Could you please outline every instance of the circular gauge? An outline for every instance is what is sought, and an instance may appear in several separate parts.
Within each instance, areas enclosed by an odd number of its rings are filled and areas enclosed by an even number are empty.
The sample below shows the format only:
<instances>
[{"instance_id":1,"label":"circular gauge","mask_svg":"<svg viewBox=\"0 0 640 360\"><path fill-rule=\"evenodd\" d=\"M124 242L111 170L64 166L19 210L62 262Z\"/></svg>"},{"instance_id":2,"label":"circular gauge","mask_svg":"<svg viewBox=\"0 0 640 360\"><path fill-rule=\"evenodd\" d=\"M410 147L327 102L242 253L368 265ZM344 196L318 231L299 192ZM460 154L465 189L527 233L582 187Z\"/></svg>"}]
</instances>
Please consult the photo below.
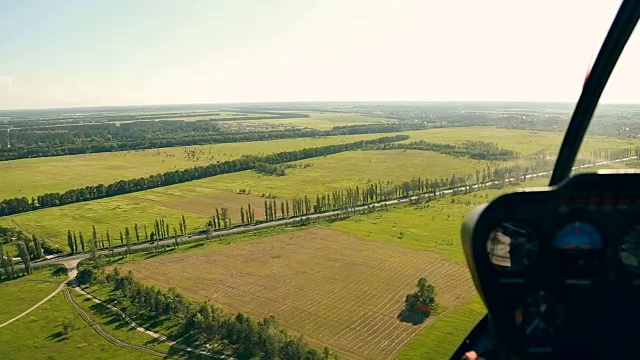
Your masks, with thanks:
<instances>
[{"instance_id":1,"label":"circular gauge","mask_svg":"<svg viewBox=\"0 0 640 360\"><path fill-rule=\"evenodd\" d=\"M618 251L621 261L632 271L640 273L640 226L636 226L623 237L619 245Z\"/></svg>"},{"instance_id":2,"label":"circular gauge","mask_svg":"<svg viewBox=\"0 0 640 360\"><path fill-rule=\"evenodd\" d=\"M514 315L515 324L517 333L531 339L548 339L554 335L562 325L565 317L565 308L557 301L555 297L544 291L540 290L535 292L524 298L523 303L516 308Z\"/></svg>"},{"instance_id":3,"label":"circular gauge","mask_svg":"<svg viewBox=\"0 0 640 360\"><path fill-rule=\"evenodd\" d=\"M487 251L489 260L498 270L505 271L519 272L524 270L531 265L537 256L539 247L533 236L533 232L526 226L520 223L514 222L502 222L491 233L487 241Z\"/></svg>"},{"instance_id":4,"label":"circular gauge","mask_svg":"<svg viewBox=\"0 0 640 360\"><path fill-rule=\"evenodd\" d=\"M576 221L565 226L558 232L554 240L553 244L556 248L569 250L573 249L584 250L597 250L603 248L603 239L601 233L595 226L590 223L582 221Z\"/></svg>"}]
</instances>

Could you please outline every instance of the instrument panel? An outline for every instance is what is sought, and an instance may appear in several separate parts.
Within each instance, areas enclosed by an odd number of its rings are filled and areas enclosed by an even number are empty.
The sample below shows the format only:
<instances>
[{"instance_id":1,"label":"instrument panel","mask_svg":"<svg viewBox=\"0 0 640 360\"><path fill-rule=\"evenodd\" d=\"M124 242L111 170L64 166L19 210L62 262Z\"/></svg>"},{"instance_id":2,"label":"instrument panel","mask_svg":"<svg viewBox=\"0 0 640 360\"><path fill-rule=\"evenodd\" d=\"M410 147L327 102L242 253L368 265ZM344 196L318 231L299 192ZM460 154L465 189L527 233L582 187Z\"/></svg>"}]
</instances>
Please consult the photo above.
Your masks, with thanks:
<instances>
[{"instance_id":1,"label":"instrument panel","mask_svg":"<svg viewBox=\"0 0 640 360\"><path fill-rule=\"evenodd\" d=\"M465 253L475 284L489 311L489 319L495 342L508 353L523 358L561 358L596 355L611 358L614 350L626 355L624 346L611 344L622 344L627 338L631 347L640 336L640 173L601 173L576 175L559 186L531 189L504 195L472 211L464 221L462 234Z\"/></svg>"}]
</instances>

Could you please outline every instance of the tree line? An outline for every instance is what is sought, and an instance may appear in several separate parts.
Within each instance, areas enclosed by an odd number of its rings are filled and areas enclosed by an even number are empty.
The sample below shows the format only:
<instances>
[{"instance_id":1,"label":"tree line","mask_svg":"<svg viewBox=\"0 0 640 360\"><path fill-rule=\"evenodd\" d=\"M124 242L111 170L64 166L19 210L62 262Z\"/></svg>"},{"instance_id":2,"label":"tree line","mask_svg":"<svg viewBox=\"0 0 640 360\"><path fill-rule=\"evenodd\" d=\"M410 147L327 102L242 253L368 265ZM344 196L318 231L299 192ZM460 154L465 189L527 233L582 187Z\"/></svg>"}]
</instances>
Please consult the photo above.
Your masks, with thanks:
<instances>
[{"instance_id":1,"label":"tree line","mask_svg":"<svg viewBox=\"0 0 640 360\"><path fill-rule=\"evenodd\" d=\"M125 275L120 274L119 269L115 269L103 278L112 290L110 294L117 298L118 303L133 311L135 316L156 321L169 319L178 323L179 336L191 345L216 344L223 344L225 348L232 350L232 355L240 359L323 360L338 358L325 347L321 353L306 343L302 336L297 337L290 334L284 329L279 327L277 319L272 314L260 321L255 321L249 316L239 312L234 316L225 312L210 302L196 303L185 297L172 286L166 291L136 281L131 272ZM77 279L82 283L92 283L101 277L99 267L81 264Z\"/></svg>"},{"instance_id":2,"label":"tree line","mask_svg":"<svg viewBox=\"0 0 640 360\"><path fill-rule=\"evenodd\" d=\"M178 221L178 226L172 225L163 218L155 219L152 226L149 231L146 224L140 226L137 222L131 227L124 227L124 229L119 231L119 236L112 236L108 230L104 233L99 233L95 225L92 225L92 230L91 237L86 239L81 231L77 231L70 229L67 232L67 245L71 254L82 253L89 251L93 253L99 249L112 249L119 246L126 246L129 251L133 245L141 242L152 241L174 237L176 248L178 245L178 236L183 236L188 234L188 230L186 218L183 214Z\"/></svg>"},{"instance_id":3,"label":"tree line","mask_svg":"<svg viewBox=\"0 0 640 360\"><path fill-rule=\"evenodd\" d=\"M415 177L409 180L397 183L381 180L334 190L330 192L299 196L288 199L277 199L268 193L264 202L264 217L256 218L256 210L251 203L239 207L239 218L232 219L231 212L228 208L217 208L212 204L211 216L204 225L196 228L200 229L204 227L203 234L212 235L213 231L226 229L236 225L250 225L265 222L299 217L331 211L348 210L360 206L373 205L378 202L420 195L435 196L445 190L454 189L454 194L471 192L475 189L482 189L488 187L503 187L512 182L525 181L529 175L552 169L554 162L550 154L541 153L533 156L540 158L525 166L517 164L510 165L490 164L465 175L452 174L448 177L439 178ZM94 249L105 249L125 245L129 247L135 243L173 238L178 247L178 237L188 234L186 221L183 217L171 225L164 219L157 219L149 226L136 224L131 228L123 227L115 237L108 233L98 234L93 226ZM67 244L72 253L88 251L82 232L71 231L67 235ZM631 150L620 149L608 154L627 155ZM240 189L240 193L251 194L251 189ZM278 161L279 157L273 157L270 161ZM46 246L46 242L42 242L42 246Z\"/></svg>"},{"instance_id":4,"label":"tree line","mask_svg":"<svg viewBox=\"0 0 640 360\"><path fill-rule=\"evenodd\" d=\"M256 218L256 208L250 203L239 208L239 218L232 219L231 212L228 208L211 206L211 216L204 225L203 234L211 236L214 231L227 229L237 225L249 225L291 218L303 218L308 215L317 214L332 211L347 211L362 206L374 206L379 202L421 195L437 197L445 190L454 189L454 194L467 193L484 188L495 182L491 187L502 187L513 181L525 181L528 174L549 170L553 163L540 162L527 167L518 165L501 166L497 164L489 165L472 173L439 178L415 177L409 180L397 183L381 180L339 189L326 193L298 196L288 199L277 199L268 194L264 202L264 217ZM135 242L160 240L174 238L175 246L178 247L178 236L188 235L186 222L184 215L178 221L178 227L164 219L156 219L147 231L147 225L138 226L136 222L132 231L127 227L120 231L121 236L111 240L108 232L97 234L94 225L92 239L94 239L95 249L112 249L117 246L125 245L129 247ZM72 253L85 251L87 247L74 245L76 237L74 230L70 230L71 235L68 234L68 243ZM80 245L84 244L82 232L79 232ZM241 189L241 193L251 193L250 189Z\"/></svg>"},{"instance_id":5,"label":"tree line","mask_svg":"<svg viewBox=\"0 0 640 360\"><path fill-rule=\"evenodd\" d=\"M126 180L120 180L107 185L102 184L69 190L63 193L46 193L29 199L25 197L6 199L0 202L0 216L10 215L43 208L64 205L130 193L225 174L255 169L257 163L278 164L359 149L369 146L409 139L407 135L391 136L342 144L331 145L277 153L263 156L244 156L240 158L203 166L198 166L186 169L169 171L164 173Z\"/></svg>"},{"instance_id":6,"label":"tree line","mask_svg":"<svg viewBox=\"0 0 640 360\"><path fill-rule=\"evenodd\" d=\"M181 120L161 120L159 121L138 121L119 123L90 124L25 128L0 129L0 160L11 160L25 158L59 156L92 153L134 150L168 147L256 141L267 141L280 139L317 137L377 133L386 133L420 129L424 127L407 124L378 124L339 126L326 130L320 130L307 128L282 130L242 131L226 129L218 120L185 121Z\"/></svg>"},{"instance_id":7,"label":"tree line","mask_svg":"<svg viewBox=\"0 0 640 360\"><path fill-rule=\"evenodd\" d=\"M514 159L518 156L517 152L499 147L498 144L481 141L465 141L460 144L455 144L433 143L422 140L414 142L391 144L387 144L376 147L377 150L405 149L437 152L443 154L454 157L466 157L478 160L501 161L506 161Z\"/></svg>"}]
</instances>

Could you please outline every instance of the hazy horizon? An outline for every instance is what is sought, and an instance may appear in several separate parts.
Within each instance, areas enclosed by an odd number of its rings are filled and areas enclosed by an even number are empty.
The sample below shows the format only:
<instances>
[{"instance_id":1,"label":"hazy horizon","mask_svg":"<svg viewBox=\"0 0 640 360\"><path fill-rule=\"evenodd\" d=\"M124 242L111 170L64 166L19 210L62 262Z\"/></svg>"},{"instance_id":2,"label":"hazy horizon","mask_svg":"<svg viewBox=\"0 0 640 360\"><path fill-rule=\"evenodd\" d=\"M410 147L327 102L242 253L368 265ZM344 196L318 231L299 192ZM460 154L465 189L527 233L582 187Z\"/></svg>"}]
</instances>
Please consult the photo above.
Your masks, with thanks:
<instances>
[{"instance_id":1,"label":"hazy horizon","mask_svg":"<svg viewBox=\"0 0 640 360\"><path fill-rule=\"evenodd\" d=\"M72 1L60 3L37 0L0 2L0 45L4 55L0 60L0 110L41 109L85 107L265 103L336 102L487 102L576 103L587 71L619 6L620 1L542 1L528 4L499 0L481 2L443 3L431 1L401 0L391 3L381 1L251 0L225 1ZM633 34L602 97L603 104L640 104L640 93L634 90L640 75L640 43Z\"/></svg>"},{"instance_id":2,"label":"hazy horizon","mask_svg":"<svg viewBox=\"0 0 640 360\"><path fill-rule=\"evenodd\" d=\"M436 101L422 100L418 101L406 100L391 100L387 101L383 100L377 101L360 100L352 101L347 100L341 101L294 101L244 102L198 103L175 103L153 104L129 104L107 105L85 105L73 106L51 107L15 108L0 109L0 112L40 110L91 109L105 108L150 107L188 107L207 106L226 107L254 105L309 105L316 104L320 105L333 104L371 104L375 105L404 104L415 104L419 105L432 104L458 103L463 104L496 104L513 105L517 104L528 105L561 105L573 107L577 102L577 98L575 102L563 101L511 101L489 100L484 101L464 100ZM636 105L640 106L640 102L600 102L599 106L616 105Z\"/></svg>"}]
</instances>

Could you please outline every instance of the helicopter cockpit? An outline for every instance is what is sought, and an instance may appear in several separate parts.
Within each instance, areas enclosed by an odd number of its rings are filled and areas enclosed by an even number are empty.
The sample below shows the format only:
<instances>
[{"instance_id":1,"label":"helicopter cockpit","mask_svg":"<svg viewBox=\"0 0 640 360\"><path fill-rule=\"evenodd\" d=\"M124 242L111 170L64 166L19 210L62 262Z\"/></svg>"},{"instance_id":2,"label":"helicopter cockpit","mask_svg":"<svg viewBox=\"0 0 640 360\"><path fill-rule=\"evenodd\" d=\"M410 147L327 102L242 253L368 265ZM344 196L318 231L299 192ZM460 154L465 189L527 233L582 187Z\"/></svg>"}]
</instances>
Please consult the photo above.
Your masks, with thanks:
<instances>
[{"instance_id":1,"label":"helicopter cockpit","mask_svg":"<svg viewBox=\"0 0 640 360\"><path fill-rule=\"evenodd\" d=\"M602 46L573 113L548 186L522 190L501 196L490 203L479 206L467 215L462 225L462 241L467 263L475 285L488 311L453 355L453 359L637 358L640 347L635 341L640 337L640 189L640 172L632 170L600 171L570 176L577 153L605 86L640 16L640 1L628 0L623 2Z\"/></svg>"}]
</instances>

